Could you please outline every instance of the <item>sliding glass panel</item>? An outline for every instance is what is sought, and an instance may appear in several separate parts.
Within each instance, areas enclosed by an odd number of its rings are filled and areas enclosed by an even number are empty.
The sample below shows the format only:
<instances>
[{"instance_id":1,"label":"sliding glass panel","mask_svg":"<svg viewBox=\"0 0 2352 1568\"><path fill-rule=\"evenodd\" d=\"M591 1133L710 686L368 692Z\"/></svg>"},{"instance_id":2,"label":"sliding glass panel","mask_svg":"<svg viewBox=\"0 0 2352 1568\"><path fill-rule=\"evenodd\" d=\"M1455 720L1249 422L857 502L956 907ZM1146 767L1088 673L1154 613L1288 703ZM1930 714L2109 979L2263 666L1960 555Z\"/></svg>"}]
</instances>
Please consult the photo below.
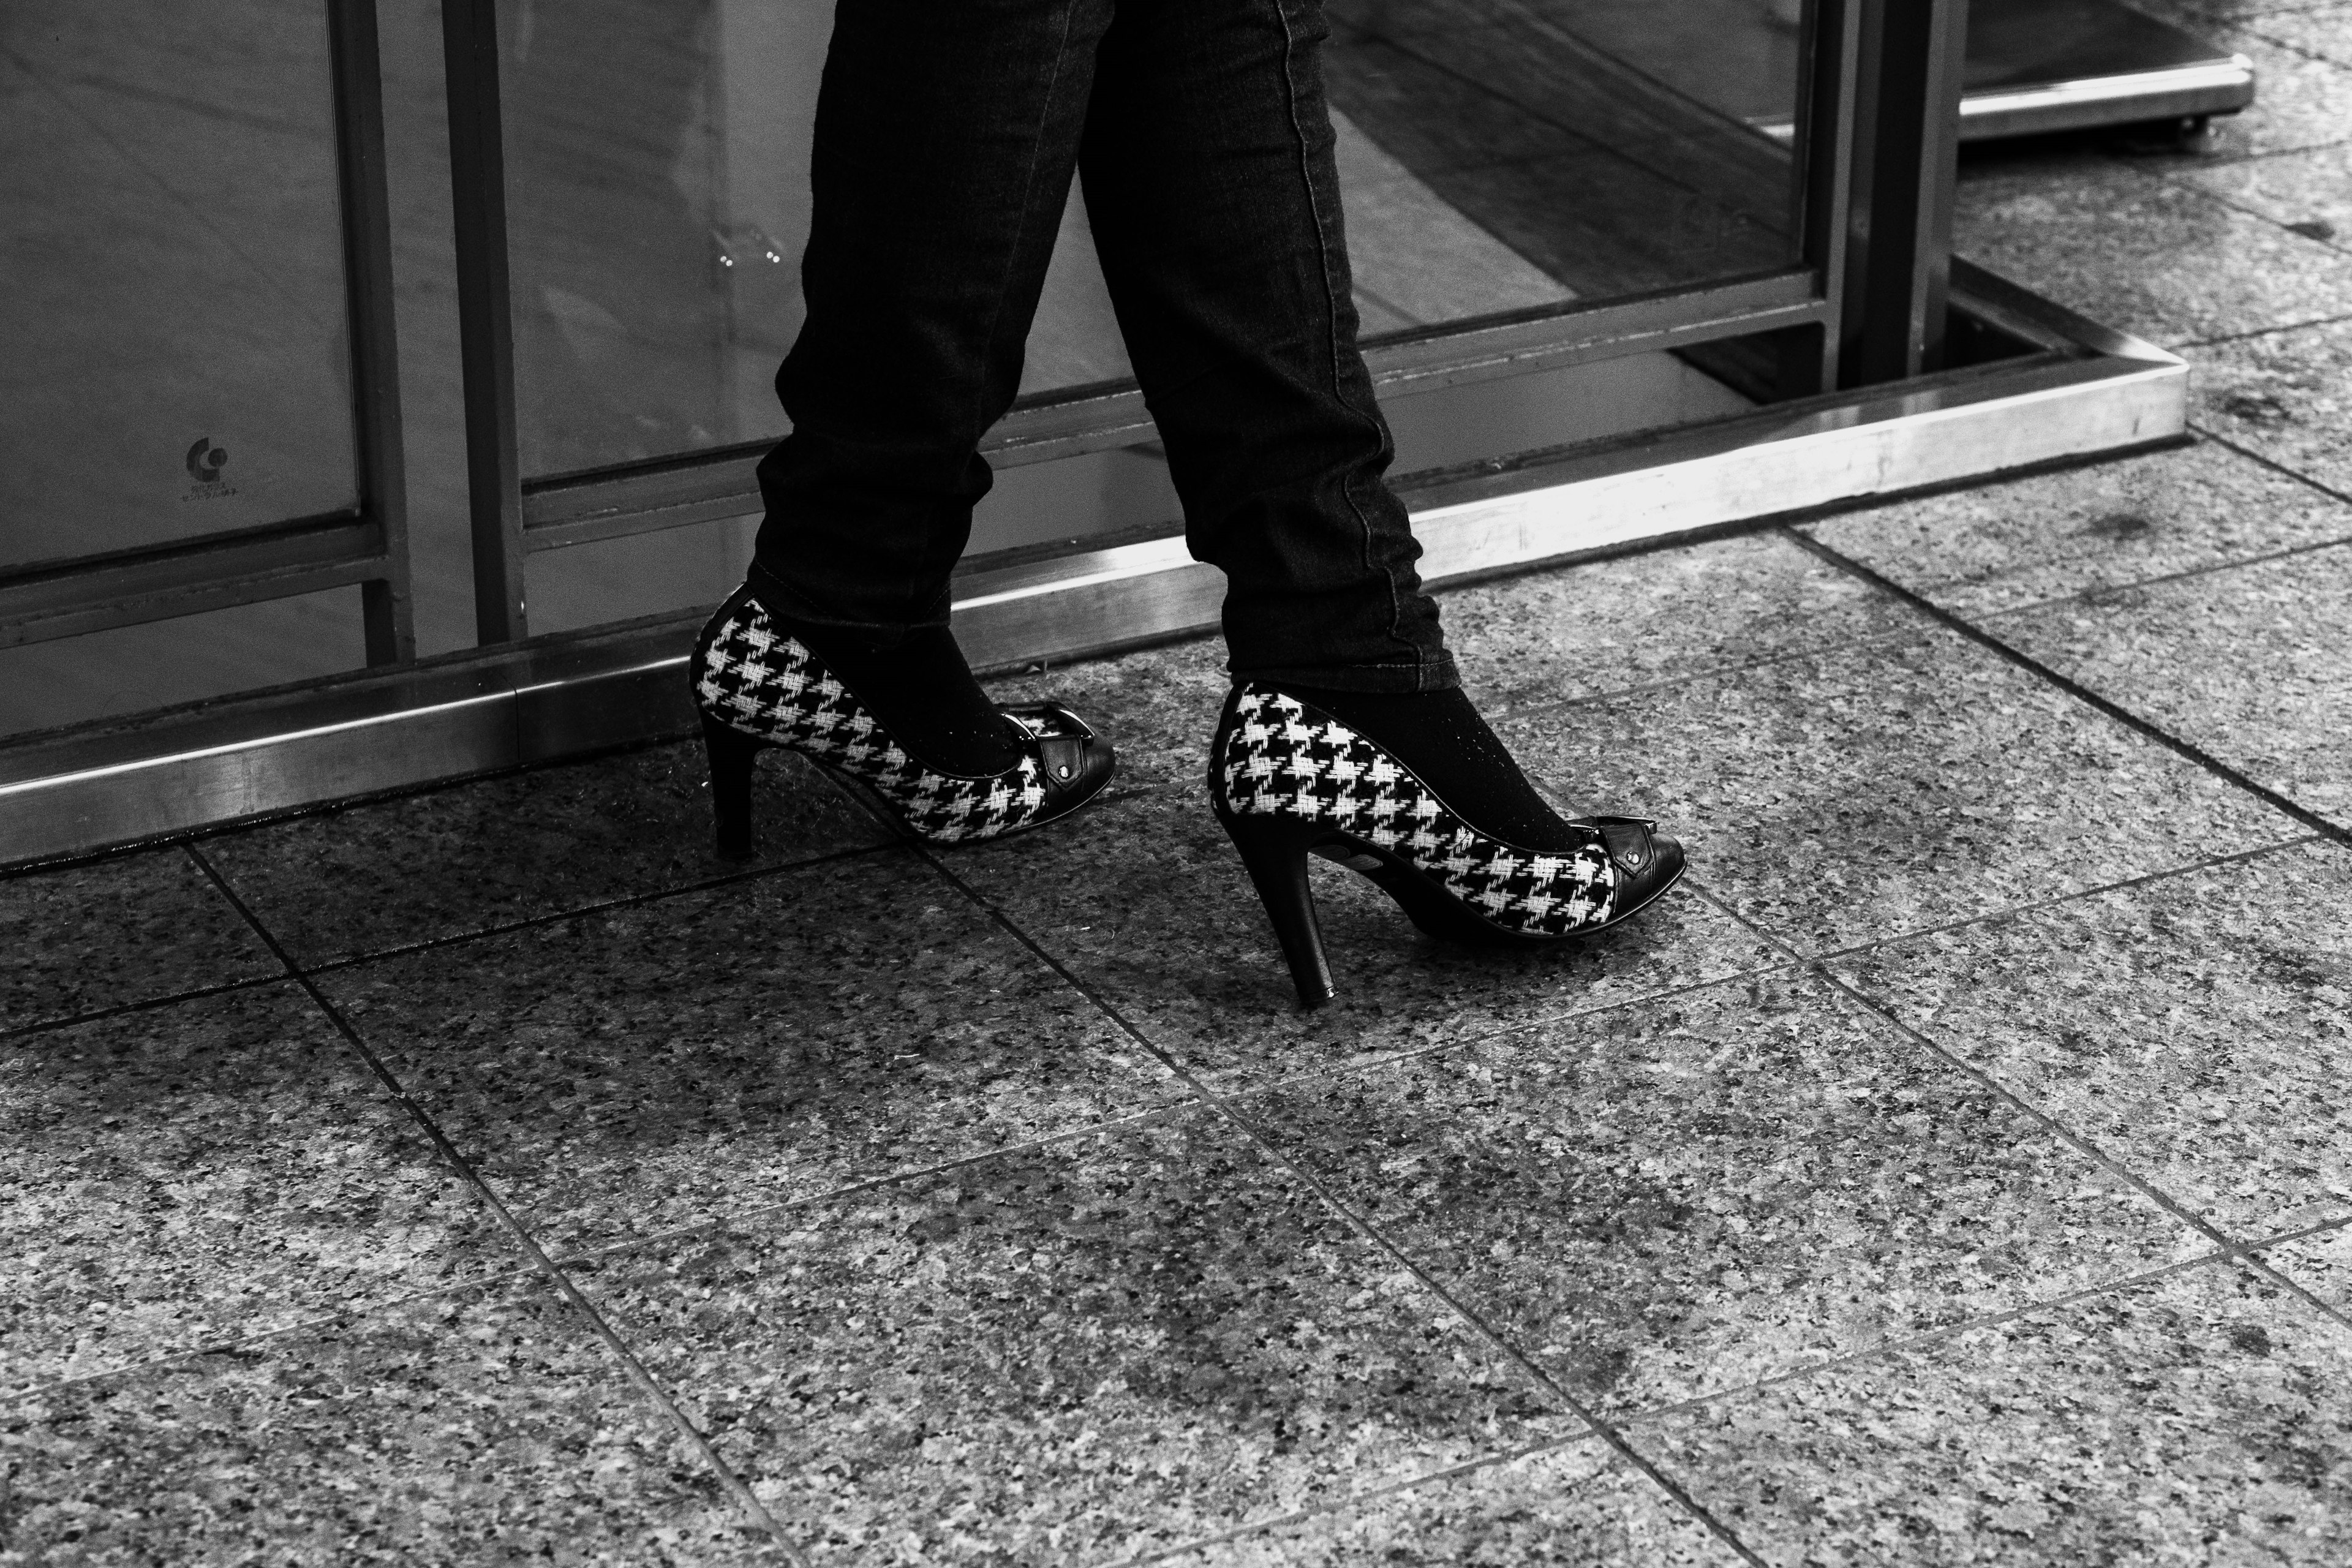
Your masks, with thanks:
<instances>
[{"instance_id":1,"label":"sliding glass panel","mask_svg":"<svg viewBox=\"0 0 2352 1568\"><path fill-rule=\"evenodd\" d=\"M806 222L807 126L830 23L830 5L796 0L510 0L501 7L508 205L522 470L534 475L730 444L774 433L768 381L801 320L796 272Z\"/></svg>"},{"instance_id":2,"label":"sliding glass panel","mask_svg":"<svg viewBox=\"0 0 2352 1568\"><path fill-rule=\"evenodd\" d=\"M1770 132L1793 121L1801 42L1793 0L1333 0L1328 68L1361 313L1374 335L1765 270L1790 263L1790 157ZM783 428L769 384L803 317L796 274L809 219L805 182L814 98L832 20L829 0L509 0L503 14L509 202L523 470L533 477L772 438ZM1029 347L1025 396L1126 377L1130 371L1092 254L1082 203L1072 201Z\"/></svg>"},{"instance_id":3,"label":"sliding glass panel","mask_svg":"<svg viewBox=\"0 0 2352 1568\"><path fill-rule=\"evenodd\" d=\"M324 8L314 0L200 4L158 0L11 0L0 8L0 243L8 259L0 299L0 567L133 549L348 508L356 499L331 90Z\"/></svg>"}]
</instances>

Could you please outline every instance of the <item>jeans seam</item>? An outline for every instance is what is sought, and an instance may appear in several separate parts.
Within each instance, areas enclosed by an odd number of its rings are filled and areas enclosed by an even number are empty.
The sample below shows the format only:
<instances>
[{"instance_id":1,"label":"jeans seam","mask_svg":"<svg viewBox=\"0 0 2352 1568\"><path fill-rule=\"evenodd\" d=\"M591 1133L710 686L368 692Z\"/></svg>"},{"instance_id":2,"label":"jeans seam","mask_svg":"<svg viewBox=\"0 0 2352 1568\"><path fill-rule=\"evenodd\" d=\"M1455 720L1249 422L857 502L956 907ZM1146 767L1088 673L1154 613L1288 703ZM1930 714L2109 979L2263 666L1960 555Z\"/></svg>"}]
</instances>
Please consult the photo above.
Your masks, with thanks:
<instances>
[{"instance_id":1,"label":"jeans seam","mask_svg":"<svg viewBox=\"0 0 2352 1568\"><path fill-rule=\"evenodd\" d=\"M1332 248L1323 206L1315 189L1307 131L1299 120L1298 88L1294 63L1298 46L1297 31L1284 0L1269 0L1286 37L1283 68L1287 114L1297 153L1299 173L1317 238L1318 265L1325 290L1332 395L1341 406L1379 429L1377 416L1368 416L1351 405L1343 390L1344 379L1338 333L1339 300L1332 274ZM1391 604L1389 634L1392 641L1412 647L1416 669L1426 664L1425 655L1402 633L1403 605L1394 573L1384 568L1379 571ZM1372 571L1371 548L1374 529L1349 479L1341 479L1339 489L1360 529L1363 567Z\"/></svg>"}]
</instances>

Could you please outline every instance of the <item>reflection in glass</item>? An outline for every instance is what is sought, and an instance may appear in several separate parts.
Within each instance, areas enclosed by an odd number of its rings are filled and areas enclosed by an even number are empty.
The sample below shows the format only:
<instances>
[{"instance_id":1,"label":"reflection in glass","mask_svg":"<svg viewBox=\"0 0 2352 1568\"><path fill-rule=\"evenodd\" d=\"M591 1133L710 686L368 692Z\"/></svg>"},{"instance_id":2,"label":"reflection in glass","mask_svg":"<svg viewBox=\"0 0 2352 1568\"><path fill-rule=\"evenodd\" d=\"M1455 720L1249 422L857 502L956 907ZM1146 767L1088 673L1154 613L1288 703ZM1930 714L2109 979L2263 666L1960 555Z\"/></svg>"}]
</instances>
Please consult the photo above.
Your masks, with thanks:
<instances>
[{"instance_id":1,"label":"reflection in glass","mask_svg":"<svg viewBox=\"0 0 2352 1568\"><path fill-rule=\"evenodd\" d=\"M1343 179L1368 333L1769 270L1796 259L1789 225L1793 174L1790 154L1759 127L1793 119L1801 39L1795 0L1332 0L1327 72L1342 133Z\"/></svg>"},{"instance_id":2,"label":"reflection in glass","mask_svg":"<svg viewBox=\"0 0 2352 1568\"><path fill-rule=\"evenodd\" d=\"M344 587L0 649L0 739L90 721L119 717L336 674L363 666L365 656L359 589Z\"/></svg>"},{"instance_id":3,"label":"reflection in glass","mask_svg":"<svg viewBox=\"0 0 2352 1568\"><path fill-rule=\"evenodd\" d=\"M511 280L524 472L539 474L730 443L768 434L775 416L758 411L775 363L798 324L797 254L805 228L805 138L831 7L782 0L722 5L715 0L516 0L501 8ZM782 124L771 116L770 100L786 106Z\"/></svg>"},{"instance_id":4,"label":"reflection in glass","mask_svg":"<svg viewBox=\"0 0 2352 1568\"><path fill-rule=\"evenodd\" d=\"M13 565L130 549L339 510L355 501L331 87L323 8L312 0L205 5L143 0L10 0L0 10L0 233L9 262L0 298L0 564Z\"/></svg>"},{"instance_id":5,"label":"reflection in glass","mask_svg":"<svg viewBox=\"0 0 2352 1568\"><path fill-rule=\"evenodd\" d=\"M1768 269L1789 262L1790 154L1757 127L1793 117L1800 48L1796 0L1332 0L1327 61L1364 328L1373 335ZM782 427L769 383L801 320L796 266L806 237L809 131L832 12L828 0L513 0L503 9L509 219L524 471L537 476L774 437ZM1087 234L1083 204L1072 201L1030 345L1024 395L1124 377L1129 372Z\"/></svg>"}]
</instances>

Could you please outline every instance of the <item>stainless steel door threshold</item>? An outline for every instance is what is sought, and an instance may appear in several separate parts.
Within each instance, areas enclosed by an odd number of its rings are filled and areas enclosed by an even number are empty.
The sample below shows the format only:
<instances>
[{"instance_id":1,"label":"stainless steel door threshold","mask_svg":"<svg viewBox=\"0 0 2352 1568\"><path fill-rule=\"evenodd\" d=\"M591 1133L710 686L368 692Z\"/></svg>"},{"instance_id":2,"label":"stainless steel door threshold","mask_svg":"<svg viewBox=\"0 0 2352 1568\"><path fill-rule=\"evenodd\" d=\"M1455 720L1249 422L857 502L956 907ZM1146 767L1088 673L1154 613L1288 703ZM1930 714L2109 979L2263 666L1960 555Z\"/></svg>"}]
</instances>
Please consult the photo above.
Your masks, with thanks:
<instances>
[{"instance_id":1,"label":"stainless steel door threshold","mask_svg":"<svg viewBox=\"0 0 2352 1568\"><path fill-rule=\"evenodd\" d=\"M1874 390L1811 399L1724 420L1401 480L1433 584L1454 583L1698 533L2179 439L2185 431L2187 367L2181 360L1955 263L1955 307L2033 350L2006 360ZM698 612L541 640L41 736L0 748L0 865L46 859L686 733L694 724L684 669ZM956 628L975 667L995 671L1205 632L1216 626L1222 575L1186 556L1181 538L1164 535L1076 552L1024 552L970 563L957 579Z\"/></svg>"}]
</instances>

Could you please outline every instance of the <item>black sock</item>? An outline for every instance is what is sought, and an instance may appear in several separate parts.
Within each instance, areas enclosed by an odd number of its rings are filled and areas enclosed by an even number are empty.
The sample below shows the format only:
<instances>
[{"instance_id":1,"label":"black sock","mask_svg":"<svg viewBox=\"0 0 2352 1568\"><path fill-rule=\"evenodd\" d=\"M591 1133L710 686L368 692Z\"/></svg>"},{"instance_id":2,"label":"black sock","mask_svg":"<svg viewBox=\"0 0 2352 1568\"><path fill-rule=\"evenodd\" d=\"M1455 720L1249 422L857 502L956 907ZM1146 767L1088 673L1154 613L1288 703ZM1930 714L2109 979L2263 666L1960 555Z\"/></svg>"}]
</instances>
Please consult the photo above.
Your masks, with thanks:
<instances>
[{"instance_id":1,"label":"black sock","mask_svg":"<svg viewBox=\"0 0 2352 1568\"><path fill-rule=\"evenodd\" d=\"M1544 801L1461 689L1411 694L1330 691L1283 683L1277 689L1313 706L1390 752L1434 792L1446 805L1478 830L1530 850L1573 850L1585 841Z\"/></svg>"},{"instance_id":2,"label":"black sock","mask_svg":"<svg viewBox=\"0 0 2352 1568\"><path fill-rule=\"evenodd\" d=\"M776 623L803 644L869 710L910 756L932 770L966 776L1001 773L1017 763L1019 752L1010 726L973 678L950 630L945 626L911 628L891 646L884 647L868 635L850 628L804 625L779 616Z\"/></svg>"}]
</instances>

